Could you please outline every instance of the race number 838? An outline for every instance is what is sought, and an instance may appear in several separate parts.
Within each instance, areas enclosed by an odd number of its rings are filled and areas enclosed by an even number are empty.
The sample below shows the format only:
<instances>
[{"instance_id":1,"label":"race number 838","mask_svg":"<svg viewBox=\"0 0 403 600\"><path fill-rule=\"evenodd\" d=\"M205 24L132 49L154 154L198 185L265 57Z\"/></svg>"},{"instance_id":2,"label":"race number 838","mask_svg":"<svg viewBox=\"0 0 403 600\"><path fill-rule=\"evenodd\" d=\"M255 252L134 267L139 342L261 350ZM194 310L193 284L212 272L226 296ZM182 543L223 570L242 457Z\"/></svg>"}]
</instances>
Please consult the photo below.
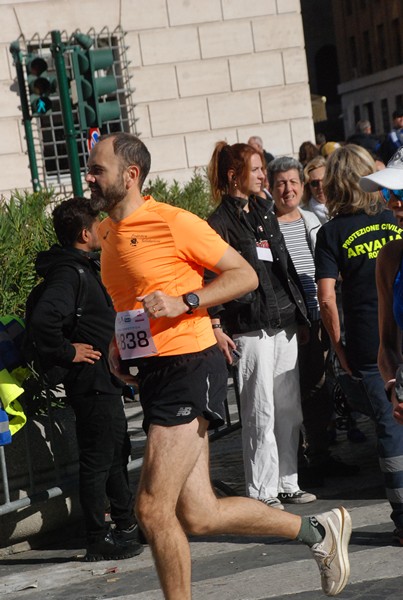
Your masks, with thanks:
<instances>
[{"instance_id":1,"label":"race number 838","mask_svg":"<svg viewBox=\"0 0 403 600\"><path fill-rule=\"evenodd\" d=\"M118 312L116 316L115 329L115 337L121 359L125 360L128 359L138 358L156 353L156 347L151 333L149 320L143 309Z\"/></svg>"},{"instance_id":2,"label":"race number 838","mask_svg":"<svg viewBox=\"0 0 403 600\"><path fill-rule=\"evenodd\" d=\"M137 347L144 348L149 347L150 343L147 336L147 331L141 330L136 331L129 331L119 334L119 337L117 341L119 350L123 351L127 349L128 350L136 349Z\"/></svg>"}]
</instances>

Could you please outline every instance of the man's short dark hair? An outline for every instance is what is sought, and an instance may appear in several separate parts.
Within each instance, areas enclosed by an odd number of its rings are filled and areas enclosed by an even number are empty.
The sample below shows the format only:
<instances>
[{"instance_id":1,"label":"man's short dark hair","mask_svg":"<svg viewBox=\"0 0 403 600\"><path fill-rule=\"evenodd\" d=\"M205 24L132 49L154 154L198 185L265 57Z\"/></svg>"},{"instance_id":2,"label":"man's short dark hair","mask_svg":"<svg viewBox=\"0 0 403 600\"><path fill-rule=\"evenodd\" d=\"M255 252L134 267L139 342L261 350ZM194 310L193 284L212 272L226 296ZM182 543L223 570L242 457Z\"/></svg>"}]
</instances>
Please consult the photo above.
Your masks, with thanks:
<instances>
[{"instance_id":1,"label":"man's short dark hair","mask_svg":"<svg viewBox=\"0 0 403 600\"><path fill-rule=\"evenodd\" d=\"M400 117L403 117L403 106L399 106L393 111L392 116L393 119Z\"/></svg>"},{"instance_id":2,"label":"man's short dark hair","mask_svg":"<svg viewBox=\"0 0 403 600\"><path fill-rule=\"evenodd\" d=\"M123 132L117 132L104 135L99 138L99 142L109 138L113 138L113 146L115 155L119 157L122 163L123 168L126 168L133 164L139 167L140 172L139 177L139 188L141 190L145 180L150 170L151 164L151 156L145 144L137 137L131 134Z\"/></svg>"},{"instance_id":3,"label":"man's short dark hair","mask_svg":"<svg viewBox=\"0 0 403 600\"><path fill-rule=\"evenodd\" d=\"M83 197L74 197L70 199L63 201L55 207L52 214L53 220L53 224L56 235L61 246L66 247L72 247L80 238L81 234L84 229L90 229L96 219L99 215L99 211L94 210L91 206L89 200Z\"/></svg>"}]
</instances>

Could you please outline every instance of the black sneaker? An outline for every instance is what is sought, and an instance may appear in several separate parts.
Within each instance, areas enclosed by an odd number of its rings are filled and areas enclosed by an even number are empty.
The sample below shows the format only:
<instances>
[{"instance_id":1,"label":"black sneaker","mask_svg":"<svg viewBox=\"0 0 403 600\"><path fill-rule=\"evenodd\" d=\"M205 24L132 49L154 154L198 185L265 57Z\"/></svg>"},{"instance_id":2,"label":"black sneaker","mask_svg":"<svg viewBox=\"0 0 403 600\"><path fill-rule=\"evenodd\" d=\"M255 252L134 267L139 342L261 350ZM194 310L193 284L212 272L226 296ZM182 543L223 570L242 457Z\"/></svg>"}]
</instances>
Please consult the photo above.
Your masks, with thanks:
<instances>
[{"instance_id":1,"label":"black sneaker","mask_svg":"<svg viewBox=\"0 0 403 600\"><path fill-rule=\"evenodd\" d=\"M103 539L89 545L84 560L90 562L105 560L117 560L130 558L143 553L143 547L138 541L138 527L136 526L131 530L122 530L110 529Z\"/></svg>"},{"instance_id":2,"label":"black sneaker","mask_svg":"<svg viewBox=\"0 0 403 600\"><path fill-rule=\"evenodd\" d=\"M113 528L113 534L116 541L123 544L133 542L133 541L138 542L140 541L139 536L139 528L137 524L133 524L132 526L126 529L118 529L117 527Z\"/></svg>"},{"instance_id":3,"label":"black sneaker","mask_svg":"<svg viewBox=\"0 0 403 600\"><path fill-rule=\"evenodd\" d=\"M317 499L316 495L302 490L297 490L296 492L284 493L279 493L278 498L282 504L303 504L312 502Z\"/></svg>"},{"instance_id":4,"label":"black sneaker","mask_svg":"<svg viewBox=\"0 0 403 600\"><path fill-rule=\"evenodd\" d=\"M115 528L114 531L115 538L120 540L124 542L125 541L129 541L131 540L136 541L143 545L148 543L144 533L137 523L130 528L122 530Z\"/></svg>"}]
</instances>

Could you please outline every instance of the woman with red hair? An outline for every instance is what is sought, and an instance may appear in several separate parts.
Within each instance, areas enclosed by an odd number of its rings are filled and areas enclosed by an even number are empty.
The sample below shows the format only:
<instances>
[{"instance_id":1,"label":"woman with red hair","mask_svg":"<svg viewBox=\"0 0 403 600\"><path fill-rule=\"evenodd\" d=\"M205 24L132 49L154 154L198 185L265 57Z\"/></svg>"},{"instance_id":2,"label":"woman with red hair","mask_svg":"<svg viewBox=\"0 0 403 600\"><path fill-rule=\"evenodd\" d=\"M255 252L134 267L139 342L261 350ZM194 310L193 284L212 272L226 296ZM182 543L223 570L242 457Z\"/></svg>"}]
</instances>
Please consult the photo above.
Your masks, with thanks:
<instances>
[{"instance_id":1,"label":"woman with red hair","mask_svg":"<svg viewBox=\"0 0 403 600\"><path fill-rule=\"evenodd\" d=\"M267 201L258 196L264 178L262 154L247 144L229 145L225 142L218 142L208 168L208 172L213 198L220 203L209 219L209 224L253 266L258 275L259 285L256 291L236 300L209 310L217 341L228 362L232 362L232 351L236 349L240 354L238 369L241 405L243 452L247 494L273 507L283 509L283 503L307 503L317 498L313 495L299 489L297 471L297 457L299 436L302 419L298 365L297 326L307 323L307 310L298 277L289 255L276 218Z\"/></svg>"}]
</instances>

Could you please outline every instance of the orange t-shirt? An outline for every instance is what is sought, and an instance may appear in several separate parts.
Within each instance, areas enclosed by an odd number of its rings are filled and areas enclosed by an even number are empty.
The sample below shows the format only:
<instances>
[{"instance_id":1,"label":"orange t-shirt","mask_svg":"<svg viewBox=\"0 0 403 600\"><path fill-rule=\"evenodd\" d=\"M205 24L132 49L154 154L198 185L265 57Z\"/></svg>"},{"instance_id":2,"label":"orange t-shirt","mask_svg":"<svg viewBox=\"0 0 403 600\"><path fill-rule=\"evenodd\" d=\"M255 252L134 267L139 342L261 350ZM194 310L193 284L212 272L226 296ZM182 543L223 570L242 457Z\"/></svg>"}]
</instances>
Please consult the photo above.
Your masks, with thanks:
<instances>
[{"instance_id":1,"label":"orange t-shirt","mask_svg":"<svg viewBox=\"0 0 403 600\"><path fill-rule=\"evenodd\" d=\"M228 244L203 220L188 211L154 200L151 196L147 196L143 205L117 224L108 217L100 224L100 235L102 247L101 260L101 272L103 281L112 299L116 312L142 308L142 303L135 298L147 295L154 291L159 290L169 295L178 296L200 289L203 285L204 268L213 270L228 248ZM174 318L163 317L150 320L152 336L159 355L175 355L200 351L214 344L216 340L211 327L211 323L206 309L198 309L192 315L184 314Z\"/></svg>"}]
</instances>

